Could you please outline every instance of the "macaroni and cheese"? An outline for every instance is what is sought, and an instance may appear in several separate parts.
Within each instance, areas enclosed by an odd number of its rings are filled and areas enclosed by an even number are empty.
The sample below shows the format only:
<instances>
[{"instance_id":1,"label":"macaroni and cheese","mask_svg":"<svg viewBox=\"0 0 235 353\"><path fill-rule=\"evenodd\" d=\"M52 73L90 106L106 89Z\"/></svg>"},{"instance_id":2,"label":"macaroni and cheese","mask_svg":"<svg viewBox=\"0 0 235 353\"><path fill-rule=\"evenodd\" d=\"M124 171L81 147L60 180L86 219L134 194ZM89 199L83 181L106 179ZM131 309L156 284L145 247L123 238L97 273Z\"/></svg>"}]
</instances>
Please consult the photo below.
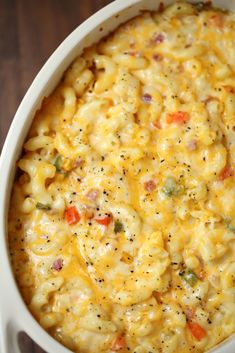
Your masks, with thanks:
<instances>
[{"instance_id":1,"label":"macaroni and cheese","mask_svg":"<svg viewBox=\"0 0 235 353\"><path fill-rule=\"evenodd\" d=\"M13 267L20 290L29 309L42 326L56 339L76 353L116 352L125 353L203 353L235 332L235 111L235 13L213 9L208 3L192 5L185 2L178 2L164 9L162 5L154 13L146 12L119 27L115 32L87 50L71 64L55 91L45 99L35 117L25 143L14 184L9 214L9 243Z\"/></svg>"}]
</instances>

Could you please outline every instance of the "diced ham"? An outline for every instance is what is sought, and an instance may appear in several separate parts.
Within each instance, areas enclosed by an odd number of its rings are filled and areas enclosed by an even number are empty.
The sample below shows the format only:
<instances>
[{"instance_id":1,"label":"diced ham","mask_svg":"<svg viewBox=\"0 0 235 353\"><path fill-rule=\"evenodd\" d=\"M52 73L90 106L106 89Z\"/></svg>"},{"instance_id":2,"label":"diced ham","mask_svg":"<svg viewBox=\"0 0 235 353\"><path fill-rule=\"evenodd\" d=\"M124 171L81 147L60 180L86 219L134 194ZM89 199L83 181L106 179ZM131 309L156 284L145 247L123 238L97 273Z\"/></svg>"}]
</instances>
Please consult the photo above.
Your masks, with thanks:
<instances>
[{"instance_id":1,"label":"diced ham","mask_svg":"<svg viewBox=\"0 0 235 353\"><path fill-rule=\"evenodd\" d=\"M159 54L154 54L153 56L153 60L157 62L161 61L163 59L161 55Z\"/></svg>"},{"instance_id":2,"label":"diced ham","mask_svg":"<svg viewBox=\"0 0 235 353\"><path fill-rule=\"evenodd\" d=\"M144 102L149 104L150 103L152 102L152 96L148 93L144 93L146 94L143 94L142 98Z\"/></svg>"},{"instance_id":3,"label":"diced ham","mask_svg":"<svg viewBox=\"0 0 235 353\"><path fill-rule=\"evenodd\" d=\"M159 35L158 33L158 35L154 37L152 42L156 44L161 44L164 40L165 39L164 35L160 33Z\"/></svg>"},{"instance_id":4,"label":"diced ham","mask_svg":"<svg viewBox=\"0 0 235 353\"><path fill-rule=\"evenodd\" d=\"M75 161L73 165L73 168L77 168L82 166L84 162L84 160L80 159L76 161Z\"/></svg>"},{"instance_id":5,"label":"diced ham","mask_svg":"<svg viewBox=\"0 0 235 353\"><path fill-rule=\"evenodd\" d=\"M90 189L88 193L87 192L86 197L91 201L96 201L97 197L98 199L99 194L99 190L97 189Z\"/></svg>"},{"instance_id":6,"label":"diced ham","mask_svg":"<svg viewBox=\"0 0 235 353\"><path fill-rule=\"evenodd\" d=\"M213 15L209 18L209 20L212 26L214 26L220 29L222 29L224 26L224 16L218 13Z\"/></svg>"},{"instance_id":7,"label":"diced ham","mask_svg":"<svg viewBox=\"0 0 235 353\"><path fill-rule=\"evenodd\" d=\"M190 321L194 318L195 314L195 308L190 307L186 307L186 309L184 311L186 316L189 321Z\"/></svg>"},{"instance_id":8,"label":"diced ham","mask_svg":"<svg viewBox=\"0 0 235 353\"><path fill-rule=\"evenodd\" d=\"M144 187L146 191L151 192L155 190L157 186L155 182L152 180L150 180L144 183Z\"/></svg>"},{"instance_id":9,"label":"diced ham","mask_svg":"<svg viewBox=\"0 0 235 353\"><path fill-rule=\"evenodd\" d=\"M189 141L187 146L189 151L195 151L197 148L197 141L196 140L193 140Z\"/></svg>"},{"instance_id":10,"label":"diced ham","mask_svg":"<svg viewBox=\"0 0 235 353\"><path fill-rule=\"evenodd\" d=\"M60 258L59 258L53 262L52 267L53 270L58 271L62 270L63 266L63 260Z\"/></svg>"}]
</instances>

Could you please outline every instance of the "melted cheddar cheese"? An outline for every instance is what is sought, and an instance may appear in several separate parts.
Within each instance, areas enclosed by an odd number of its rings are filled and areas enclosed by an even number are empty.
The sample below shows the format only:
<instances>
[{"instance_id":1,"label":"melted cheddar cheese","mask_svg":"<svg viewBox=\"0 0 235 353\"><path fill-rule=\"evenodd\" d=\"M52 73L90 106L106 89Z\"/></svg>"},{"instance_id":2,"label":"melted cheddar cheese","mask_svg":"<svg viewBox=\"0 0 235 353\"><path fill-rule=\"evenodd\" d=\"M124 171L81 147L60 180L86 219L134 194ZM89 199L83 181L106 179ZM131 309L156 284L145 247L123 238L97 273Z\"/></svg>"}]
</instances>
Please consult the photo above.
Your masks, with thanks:
<instances>
[{"instance_id":1,"label":"melted cheddar cheese","mask_svg":"<svg viewBox=\"0 0 235 353\"><path fill-rule=\"evenodd\" d=\"M76 353L115 352L128 353L203 353L235 332L235 185L234 180L235 156L235 14L214 9L207 5L178 2L169 7L152 13L146 12L125 24L99 43L88 49L74 61L53 93L45 99L33 122L18 165L19 172L15 179L9 213L9 243L14 272L22 295L29 309L42 326L56 339Z\"/></svg>"}]
</instances>

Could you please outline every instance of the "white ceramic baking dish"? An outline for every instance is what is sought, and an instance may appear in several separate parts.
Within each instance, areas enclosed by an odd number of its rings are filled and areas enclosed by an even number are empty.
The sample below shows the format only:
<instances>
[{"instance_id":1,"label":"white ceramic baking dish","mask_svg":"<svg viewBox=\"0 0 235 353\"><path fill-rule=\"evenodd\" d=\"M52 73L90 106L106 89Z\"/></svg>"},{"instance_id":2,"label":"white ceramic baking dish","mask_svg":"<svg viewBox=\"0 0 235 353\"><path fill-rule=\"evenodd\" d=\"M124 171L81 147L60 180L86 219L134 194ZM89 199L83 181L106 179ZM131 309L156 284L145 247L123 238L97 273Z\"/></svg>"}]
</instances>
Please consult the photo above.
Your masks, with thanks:
<instances>
[{"instance_id":1,"label":"white ceramic baking dish","mask_svg":"<svg viewBox=\"0 0 235 353\"><path fill-rule=\"evenodd\" d=\"M36 110L39 108L43 98L51 92L60 80L63 73L76 56L80 54L84 48L98 41L119 25L137 15L143 10L157 10L160 0L117 0L94 15L79 27L63 42L46 63L35 79L24 98L16 114L5 142L0 161L0 174L1 178L0 189L0 279L0 353L20 353L17 336L20 331L24 331L37 343L49 353L69 353L70 351L56 341L40 326L29 312L22 299L14 279L10 264L8 253L7 234L7 221L8 207L15 170L15 163L21 153L21 148L33 118ZM213 352L216 353L235 353L235 339L234 335L217 347ZM216 0L212 3L218 7L235 10L235 0ZM167 5L173 2L172 0L162 0L163 3Z\"/></svg>"}]
</instances>

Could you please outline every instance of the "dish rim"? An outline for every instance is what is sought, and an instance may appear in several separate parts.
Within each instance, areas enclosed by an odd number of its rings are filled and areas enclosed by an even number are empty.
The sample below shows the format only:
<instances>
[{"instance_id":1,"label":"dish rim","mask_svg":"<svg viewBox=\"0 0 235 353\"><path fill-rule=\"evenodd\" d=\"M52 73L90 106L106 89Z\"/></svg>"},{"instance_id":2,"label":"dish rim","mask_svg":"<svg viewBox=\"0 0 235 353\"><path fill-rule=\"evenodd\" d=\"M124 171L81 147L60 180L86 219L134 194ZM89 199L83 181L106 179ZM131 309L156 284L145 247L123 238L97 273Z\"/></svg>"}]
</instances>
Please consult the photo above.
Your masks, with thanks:
<instances>
[{"instance_id":1,"label":"dish rim","mask_svg":"<svg viewBox=\"0 0 235 353\"><path fill-rule=\"evenodd\" d=\"M134 17L139 13L146 8L149 10L157 9L160 2L162 2L166 5L176 2L175 0L116 0L100 10L79 26L68 36L49 58L37 75L24 97L15 115L3 147L0 159L0 173L1 177L0 192L1 196L0 203L0 228L2 236L0 238L0 252L2 263L0 267L0 275L2 282L0 296L0 346L2 353L14 353L19 352L17 341L17 335L19 331L24 331L41 347L51 353L55 351L58 353L71 353L71 351L58 342L43 329L32 315L23 300L16 284L10 262L8 251L7 226L7 216L12 185L15 172L15 163L22 150L22 145L36 111L40 106L43 98L52 92L62 76L63 73L77 55L81 54L84 48L98 41L120 25L122 23ZM213 352L218 353L233 353L235 348L235 339L231 338L221 343ZM235 0L229 1L230 0L223 1L223 5L219 0L212 3L219 7L235 8ZM192 3L198 1L188 1Z\"/></svg>"}]
</instances>

